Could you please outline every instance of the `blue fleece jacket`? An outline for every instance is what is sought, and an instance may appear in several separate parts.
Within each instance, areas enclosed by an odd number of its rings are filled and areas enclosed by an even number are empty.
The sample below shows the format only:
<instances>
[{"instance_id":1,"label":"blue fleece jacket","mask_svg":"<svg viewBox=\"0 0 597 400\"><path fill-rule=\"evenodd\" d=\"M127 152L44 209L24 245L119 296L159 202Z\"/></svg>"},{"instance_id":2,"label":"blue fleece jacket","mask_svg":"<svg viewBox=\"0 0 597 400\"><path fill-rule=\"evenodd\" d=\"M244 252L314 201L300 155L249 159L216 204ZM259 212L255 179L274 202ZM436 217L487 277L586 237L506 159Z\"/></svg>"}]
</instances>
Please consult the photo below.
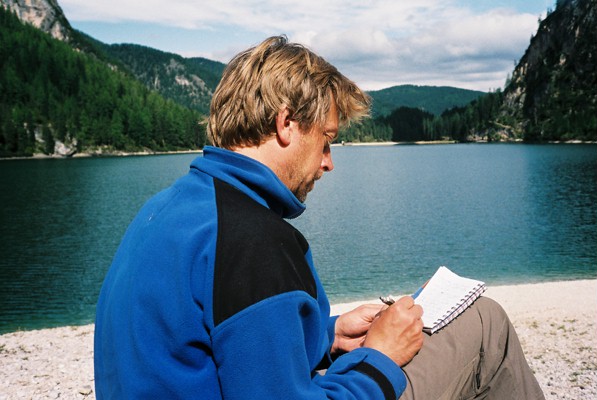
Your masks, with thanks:
<instances>
[{"instance_id":1,"label":"blue fleece jacket","mask_svg":"<svg viewBox=\"0 0 597 400\"><path fill-rule=\"evenodd\" d=\"M388 357L372 349L362 348L340 356L332 362L329 351L333 337L335 318L329 318L329 303L313 265L308 243L300 233L283 219L297 217L305 208L267 166L236 153L206 146L203 156L193 161L189 173L147 202L127 230L103 285L97 307L95 339L95 380L98 399L353 399L397 399L407 385L404 373ZM328 370L323 376L315 371L322 367Z\"/></svg>"}]
</instances>

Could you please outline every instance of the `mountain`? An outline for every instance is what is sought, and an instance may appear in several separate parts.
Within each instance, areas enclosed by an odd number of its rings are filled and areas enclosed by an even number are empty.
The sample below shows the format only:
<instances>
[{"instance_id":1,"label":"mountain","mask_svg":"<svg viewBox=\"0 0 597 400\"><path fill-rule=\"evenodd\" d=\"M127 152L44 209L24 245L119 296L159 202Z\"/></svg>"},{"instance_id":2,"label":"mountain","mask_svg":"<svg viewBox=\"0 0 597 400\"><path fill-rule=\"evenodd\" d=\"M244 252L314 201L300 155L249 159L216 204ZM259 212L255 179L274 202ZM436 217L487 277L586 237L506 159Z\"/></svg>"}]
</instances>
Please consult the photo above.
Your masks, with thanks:
<instances>
[{"instance_id":1,"label":"mountain","mask_svg":"<svg viewBox=\"0 0 597 400\"><path fill-rule=\"evenodd\" d=\"M425 124L425 132L430 138L449 137L463 141L480 140L495 141L523 140L528 142L575 141L597 141L597 0L557 0L555 10L548 10L547 17L540 22L537 32L531 39L528 48L516 66L503 91L489 93L465 106L448 110Z\"/></svg>"},{"instance_id":2,"label":"mountain","mask_svg":"<svg viewBox=\"0 0 597 400\"><path fill-rule=\"evenodd\" d=\"M558 0L555 11L550 11L545 19L540 23L537 33L532 38L529 46L513 71L512 76L504 91L504 101L500 118L513 136L522 136L528 141L568 140L572 139L597 140L597 0Z\"/></svg>"},{"instance_id":3,"label":"mountain","mask_svg":"<svg viewBox=\"0 0 597 400\"><path fill-rule=\"evenodd\" d=\"M214 90L222 75L225 65L218 62L202 58L185 58L176 54L161 51L147 47L133 44L118 44L108 45L72 28L59 6L56 0L0 0L0 4L13 11L23 20L67 43L79 52L105 64L109 68L131 78L136 79L148 88L181 105L205 114L209 113L209 104ZM429 112L437 115L446 109L458 106L478 97L484 93L449 87L433 87L405 85L377 91L369 92L373 99L372 114L381 118L387 117L391 120L368 120L362 125L356 125L344 134L343 140L354 141L389 140L405 136L390 127L396 125L390 122L396 119L396 115L403 115L410 112L405 107L412 109L412 113ZM173 144L163 140L148 140L142 146L153 148L171 148ZM133 148L140 144L135 141L126 141L120 135L118 139L113 141L119 147ZM60 131L58 137L63 139L65 130L64 123L60 121L54 129ZM116 115L114 125L116 131L120 131L121 116ZM97 125L105 125L112 116L103 115ZM52 126L52 121L46 117L41 117L41 125ZM69 116L71 127L79 126L74 122L79 116ZM21 146L21 152L27 153L32 146ZM19 116L15 121L18 126L25 117ZM175 147L190 141L185 140L174 144ZM79 140L78 147L83 147L84 141ZM14 131L14 126L9 126L7 130ZM396 114L390 118L390 114L399 109ZM67 116L61 116L61 121L66 120ZM129 125L125 123L124 127L128 129ZM87 126L87 120L82 124ZM128 112L127 118L132 117ZM46 151L50 151L48 144Z\"/></svg>"},{"instance_id":4,"label":"mountain","mask_svg":"<svg viewBox=\"0 0 597 400\"><path fill-rule=\"evenodd\" d=\"M367 93L373 98L373 105L372 110L373 116L387 116L398 108L403 107L416 108L438 115L447 109L454 107L465 105L485 94L485 92L457 88L453 87L445 87L406 85L400 85L376 91L371 91Z\"/></svg>"},{"instance_id":5,"label":"mountain","mask_svg":"<svg viewBox=\"0 0 597 400\"><path fill-rule=\"evenodd\" d=\"M209 105L214 91L222 75L225 64L203 58L185 58L176 54L161 51L147 47L133 44L124 44L104 45L100 44L99 46L103 52L118 61L140 81L149 88L157 91L164 96L190 108L199 111L205 115L209 114Z\"/></svg>"},{"instance_id":6,"label":"mountain","mask_svg":"<svg viewBox=\"0 0 597 400\"><path fill-rule=\"evenodd\" d=\"M56 38L67 42L77 49L86 52L136 78L149 88L157 91L165 97L204 114L208 113L212 94L223 73L226 64L202 58L186 58L176 54L165 52L136 44L118 44L108 45L72 28L63 13L56 0L0 0L4 4L18 15L21 20L28 22ZM404 85L368 92L373 99L372 114L376 116L386 116L399 107L407 107L421 109L437 115L449 108L463 105L481 96L484 92L448 87L438 87Z\"/></svg>"},{"instance_id":7,"label":"mountain","mask_svg":"<svg viewBox=\"0 0 597 400\"><path fill-rule=\"evenodd\" d=\"M32 25L58 39L66 42L76 49L91 55L136 78L149 88L158 92L163 96L187 107L205 114L209 113L209 104L214 90L221 77L225 64L202 58L188 58L143 46L131 44L108 45L72 28L56 0L0 0L0 4L12 11L23 21Z\"/></svg>"}]
</instances>

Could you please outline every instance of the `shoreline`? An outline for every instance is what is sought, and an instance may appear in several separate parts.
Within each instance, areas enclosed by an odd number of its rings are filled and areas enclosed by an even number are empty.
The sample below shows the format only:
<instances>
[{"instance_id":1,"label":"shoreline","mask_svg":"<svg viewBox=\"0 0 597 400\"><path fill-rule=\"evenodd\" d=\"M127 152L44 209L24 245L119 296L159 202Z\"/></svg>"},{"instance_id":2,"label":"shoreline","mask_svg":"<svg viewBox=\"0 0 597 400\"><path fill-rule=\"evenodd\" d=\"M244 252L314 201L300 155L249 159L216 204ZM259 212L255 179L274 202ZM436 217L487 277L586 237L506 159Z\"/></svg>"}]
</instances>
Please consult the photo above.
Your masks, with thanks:
<instances>
[{"instance_id":1,"label":"shoreline","mask_svg":"<svg viewBox=\"0 0 597 400\"><path fill-rule=\"evenodd\" d=\"M333 143L332 146L397 146L420 145L454 144L523 144L521 145L530 144L559 144L564 145L593 144L597 144L597 141L583 141L579 140L557 141L549 141L542 143L526 143L521 140L513 140L489 142L485 140L479 140L467 142L460 142L456 140L432 140L430 141L406 141L396 142L392 141L374 142L349 142Z\"/></svg>"},{"instance_id":2,"label":"shoreline","mask_svg":"<svg viewBox=\"0 0 597 400\"><path fill-rule=\"evenodd\" d=\"M386 141L380 142L349 142L333 143L332 146L338 146L336 147L345 146L388 146L411 145L422 145L445 144L458 144L459 142L452 140L437 140L433 141L425 141L403 142Z\"/></svg>"},{"instance_id":3,"label":"shoreline","mask_svg":"<svg viewBox=\"0 0 597 400\"><path fill-rule=\"evenodd\" d=\"M109 152L105 153L99 152L91 152L75 153L68 156L56 154L48 155L41 153L36 153L32 156L14 157L0 157L0 161L11 160L43 160L56 159L60 160L64 159L85 158L98 158L121 157L143 156L160 155L194 154L199 154L204 153L202 149L193 150L189 149L190 150L166 151L157 151L123 152Z\"/></svg>"},{"instance_id":4,"label":"shoreline","mask_svg":"<svg viewBox=\"0 0 597 400\"><path fill-rule=\"evenodd\" d=\"M97 158L120 157L158 155L195 154L200 154L204 151L201 149L188 149L190 150L167 151L150 151L128 152L123 151L107 152L91 152L75 153L71 155L62 155L58 154L48 155L41 153L36 153L31 156L5 157L0 157L0 161L17 160L57 159L82 158ZM435 140L431 141L395 142L392 141L374 142L349 142L333 143L331 147L366 146L398 146L421 145L463 144L535 144L533 143L525 143L519 140L493 142L489 142L481 140L462 143L455 140ZM589 144L597 144L597 141L567 140L569 141L550 141L540 144L557 144L566 145Z\"/></svg>"},{"instance_id":5,"label":"shoreline","mask_svg":"<svg viewBox=\"0 0 597 400\"><path fill-rule=\"evenodd\" d=\"M517 331L528 361L548 399L597 399L597 279L552 282L488 287L485 295L498 301L508 313ZM93 366L93 324L87 325L14 332L0 335L0 399L35 398L94 399ZM341 313L367 302L380 303L375 300L336 304L332 306L332 314Z\"/></svg>"}]
</instances>

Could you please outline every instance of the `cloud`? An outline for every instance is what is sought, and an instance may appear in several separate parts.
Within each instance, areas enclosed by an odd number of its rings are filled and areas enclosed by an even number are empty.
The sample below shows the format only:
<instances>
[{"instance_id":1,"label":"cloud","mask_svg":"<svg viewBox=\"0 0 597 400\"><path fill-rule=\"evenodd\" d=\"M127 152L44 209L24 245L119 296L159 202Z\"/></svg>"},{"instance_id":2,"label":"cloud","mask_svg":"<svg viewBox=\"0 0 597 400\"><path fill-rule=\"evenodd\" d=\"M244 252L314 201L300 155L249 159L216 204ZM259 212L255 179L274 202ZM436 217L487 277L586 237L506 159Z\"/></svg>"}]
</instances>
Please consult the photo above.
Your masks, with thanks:
<instances>
[{"instance_id":1,"label":"cloud","mask_svg":"<svg viewBox=\"0 0 597 400\"><path fill-rule=\"evenodd\" d=\"M529 14L517 14L508 10L492 10L482 14L472 14L464 10L445 10L449 17L408 32L399 32L375 30L352 30L349 35L342 31L304 35L296 35L313 46L316 51L327 56L331 62L345 67L347 75L371 88L389 84L412 83L432 85L445 84L482 90L502 88L508 73L512 71L515 60L519 59L528 45L531 33L537 28L537 17Z\"/></svg>"},{"instance_id":2,"label":"cloud","mask_svg":"<svg viewBox=\"0 0 597 400\"><path fill-rule=\"evenodd\" d=\"M461 6L454 0L422 0L415 2L399 2L392 0L304 0L300 2L289 2L281 0L249 0L242 2L227 0L199 2L191 0L101 0L60 0L70 21L150 22L166 26L217 32L222 35L230 35L229 43L210 50L197 49L203 55L213 54L220 60L230 59L234 52L256 43L254 38L286 33L290 39L304 44L323 56L360 84L369 88L386 84L414 83L419 84L447 84L484 90L503 86L506 76L513 68L513 61L521 57L537 27L537 16L505 8L496 8L480 11ZM233 35L230 30L236 31L238 36Z\"/></svg>"}]
</instances>

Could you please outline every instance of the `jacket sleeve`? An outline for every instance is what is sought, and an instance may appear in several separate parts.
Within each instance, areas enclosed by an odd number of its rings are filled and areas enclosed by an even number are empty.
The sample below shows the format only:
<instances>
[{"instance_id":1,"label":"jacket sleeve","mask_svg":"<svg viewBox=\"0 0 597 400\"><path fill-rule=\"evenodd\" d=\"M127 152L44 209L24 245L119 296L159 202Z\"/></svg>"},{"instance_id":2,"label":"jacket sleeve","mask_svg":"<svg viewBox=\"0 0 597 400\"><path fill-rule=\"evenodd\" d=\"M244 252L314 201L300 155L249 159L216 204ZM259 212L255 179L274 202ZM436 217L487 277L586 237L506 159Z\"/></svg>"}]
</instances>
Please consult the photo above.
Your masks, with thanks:
<instances>
[{"instance_id":1,"label":"jacket sleeve","mask_svg":"<svg viewBox=\"0 0 597 400\"><path fill-rule=\"evenodd\" d=\"M323 354L329 349L328 326L322 326L320 311L315 299L303 291L292 291L266 299L247 308L218 325L212 333L213 350L223 397L229 399L397 399L406 387L406 378L401 369L389 358L373 349L362 348L343 355L334 361L324 375L314 372Z\"/></svg>"},{"instance_id":2,"label":"jacket sleeve","mask_svg":"<svg viewBox=\"0 0 597 400\"><path fill-rule=\"evenodd\" d=\"M331 354L331 347L335 338L335 326L338 316L333 316L328 319L327 329L327 333L329 344L323 357L316 369L320 371L322 370L326 370L330 367L332 363L334 358Z\"/></svg>"}]
</instances>

